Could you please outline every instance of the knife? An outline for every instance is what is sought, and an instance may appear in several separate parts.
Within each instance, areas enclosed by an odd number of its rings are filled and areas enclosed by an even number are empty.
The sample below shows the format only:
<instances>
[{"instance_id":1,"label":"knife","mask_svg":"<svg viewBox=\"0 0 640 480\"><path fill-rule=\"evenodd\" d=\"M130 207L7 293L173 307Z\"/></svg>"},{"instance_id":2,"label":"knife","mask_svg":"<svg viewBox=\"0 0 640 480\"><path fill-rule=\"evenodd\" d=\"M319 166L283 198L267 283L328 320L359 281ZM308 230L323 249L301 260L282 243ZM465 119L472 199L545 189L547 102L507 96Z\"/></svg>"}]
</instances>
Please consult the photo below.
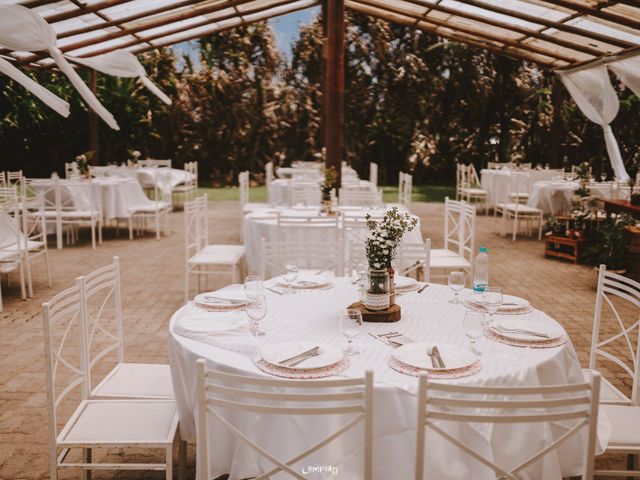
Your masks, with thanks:
<instances>
[{"instance_id":1,"label":"knife","mask_svg":"<svg viewBox=\"0 0 640 480\"><path fill-rule=\"evenodd\" d=\"M442 358L439 352L438 347L434 345L432 350L433 354L436 359L437 363L439 364L439 368L446 368L446 366L442 359Z\"/></svg>"},{"instance_id":2,"label":"knife","mask_svg":"<svg viewBox=\"0 0 640 480\"><path fill-rule=\"evenodd\" d=\"M319 346L315 346L315 347L283 360L278 362L279 365L284 365L289 363L290 362L294 362L299 359L306 356L307 355L313 354L318 352L319 348Z\"/></svg>"},{"instance_id":3,"label":"knife","mask_svg":"<svg viewBox=\"0 0 640 480\"><path fill-rule=\"evenodd\" d=\"M428 284L426 284L420 288L417 292L418 294L423 292L423 291L431 285Z\"/></svg>"},{"instance_id":4,"label":"knife","mask_svg":"<svg viewBox=\"0 0 640 480\"><path fill-rule=\"evenodd\" d=\"M237 299L231 299L205 295L204 298L209 301L221 303L227 303L237 305L246 303L246 301Z\"/></svg>"},{"instance_id":5,"label":"knife","mask_svg":"<svg viewBox=\"0 0 640 480\"><path fill-rule=\"evenodd\" d=\"M283 295L283 293L279 291L269 287L267 287L267 291L268 290L279 295Z\"/></svg>"}]
</instances>

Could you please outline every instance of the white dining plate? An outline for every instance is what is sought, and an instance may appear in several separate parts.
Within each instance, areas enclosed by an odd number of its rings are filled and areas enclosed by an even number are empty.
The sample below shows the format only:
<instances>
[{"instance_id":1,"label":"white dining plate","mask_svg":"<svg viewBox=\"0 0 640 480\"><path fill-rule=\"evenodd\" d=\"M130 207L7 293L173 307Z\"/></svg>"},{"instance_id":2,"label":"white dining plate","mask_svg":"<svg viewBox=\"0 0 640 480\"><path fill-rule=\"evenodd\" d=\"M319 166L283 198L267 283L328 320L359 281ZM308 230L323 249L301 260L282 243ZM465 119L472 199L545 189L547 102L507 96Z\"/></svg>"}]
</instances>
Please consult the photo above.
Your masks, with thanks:
<instances>
[{"instance_id":1,"label":"white dining plate","mask_svg":"<svg viewBox=\"0 0 640 480\"><path fill-rule=\"evenodd\" d=\"M331 366L339 362L344 356L341 350L329 344L310 341L291 341L265 345L261 349L261 355L264 360L269 363L283 368L298 369L317 369ZM281 365L279 362L316 347L319 347L319 355L309 358L296 366L290 367L286 365Z\"/></svg>"},{"instance_id":2,"label":"white dining plate","mask_svg":"<svg viewBox=\"0 0 640 480\"><path fill-rule=\"evenodd\" d=\"M227 289L227 290L215 292L208 292L199 294L194 297L194 303L210 307L221 308L221 309L228 308L232 309L245 307L248 302L243 292Z\"/></svg>"},{"instance_id":3,"label":"white dining plate","mask_svg":"<svg viewBox=\"0 0 640 480\"><path fill-rule=\"evenodd\" d=\"M398 276L394 276L394 283L395 289L400 290L411 289L416 287L417 283L416 279L410 277L397 275Z\"/></svg>"},{"instance_id":4,"label":"white dining plate","mask_svg":"<svg viewBox=\"0 0 640 480\"><path fill-rule=\"evenodd\" d=\"M429 370L445 371L458 369L468 367L475 363L477 358L470 350L450 344L436 344L441 357L447 368L434 368L432 364L431 359L427 353L427 349L431 349L434 345L433 343L424 342L408 344L397 348L391 353L394 359L406 365L417 368Z\"/></svg>"},{"instance_id":5,"label":"white dining plate","mask_svg":"<svg viewBox=\"0 0 640 480\"><path fill-rule=\"evenodd\" d=\"M508 295L503 295L503 305L499 307L499 311L503 312L507 312L513 310L521 310L529 307L530 303L525 299L516 296ZM513 304L515 305L508 305Z\"/></svg>"},{"instance_id":6,"label":"white dining plate","mask_svg":"<svg viewBox=\"0 0 640 480\"><path fill-rule=\"evenodd\" d=\"M538 321L530 319L514 317L516 318L496 319L490 328L497 335L516 340L533 341L545 341L554 340L564 335L564 330L559 324L547 321ZM539 337L530 333L508 332L505 330L516 330L518 329L549 335L549 338Z\"/></svg>"}]
</instances>

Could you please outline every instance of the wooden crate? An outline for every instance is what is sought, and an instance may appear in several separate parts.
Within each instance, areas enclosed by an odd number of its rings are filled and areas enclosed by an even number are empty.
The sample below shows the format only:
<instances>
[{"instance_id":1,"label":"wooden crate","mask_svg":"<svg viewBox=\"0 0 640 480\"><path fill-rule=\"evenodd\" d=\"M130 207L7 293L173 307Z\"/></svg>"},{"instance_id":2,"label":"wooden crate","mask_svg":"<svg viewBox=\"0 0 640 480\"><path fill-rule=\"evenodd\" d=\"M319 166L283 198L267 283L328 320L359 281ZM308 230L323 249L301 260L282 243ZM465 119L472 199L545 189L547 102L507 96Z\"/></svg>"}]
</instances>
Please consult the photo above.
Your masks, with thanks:
<instances>
[{"instance_id":1,"label":"wooden crate","mask_svg":"<svg viewBox=\"0 0 640 480\"><path fill-rule=\"evenodd\" d=\"M572 261L577 264L584 252L585 247L589 245L589 240L584 238L569 238L564 236L548 235L546 237L545 256L550 257L559 258Z\"/></svg>"}]
</instances>

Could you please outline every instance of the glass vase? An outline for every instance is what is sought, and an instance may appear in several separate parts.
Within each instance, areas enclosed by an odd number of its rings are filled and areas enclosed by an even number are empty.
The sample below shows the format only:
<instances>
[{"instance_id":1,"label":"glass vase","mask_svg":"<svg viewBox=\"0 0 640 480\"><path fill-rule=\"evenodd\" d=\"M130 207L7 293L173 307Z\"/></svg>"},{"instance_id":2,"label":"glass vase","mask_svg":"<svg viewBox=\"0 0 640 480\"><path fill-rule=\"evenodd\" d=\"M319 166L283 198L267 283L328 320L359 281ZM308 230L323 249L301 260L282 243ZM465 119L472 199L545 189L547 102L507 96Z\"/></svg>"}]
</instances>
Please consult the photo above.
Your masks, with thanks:
<instances>
[{"instance_id":1,"label":"glass vase","mask_svg":"<svg viewBox=\"0 0 640 480\"><path fill-rule=\"evenodd\" d=\"M369 269L369 287L366 292L364 301L366 309L373 310L384 310L390 307L390 277L388 269Z\"/></svg>"}]
</instances>

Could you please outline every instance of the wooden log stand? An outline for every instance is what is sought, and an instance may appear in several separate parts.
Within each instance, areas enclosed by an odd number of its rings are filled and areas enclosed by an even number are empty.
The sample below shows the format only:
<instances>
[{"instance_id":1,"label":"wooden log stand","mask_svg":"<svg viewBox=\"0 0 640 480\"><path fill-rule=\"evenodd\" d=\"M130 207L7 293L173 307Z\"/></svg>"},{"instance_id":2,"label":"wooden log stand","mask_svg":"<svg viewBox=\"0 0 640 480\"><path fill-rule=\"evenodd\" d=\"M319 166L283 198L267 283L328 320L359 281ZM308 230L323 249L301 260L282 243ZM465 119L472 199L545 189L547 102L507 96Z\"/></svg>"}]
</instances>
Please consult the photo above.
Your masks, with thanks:
<instances>
[{"instance_id":1,"label":"wooden log stand","mask_svg":"<svg viewBox=\"0 0 640 480\"><path fill-rule=\"evenodd\" d=\"M399 321L401 318L401 309L399 305L395 304L391 305L388 309L382 310L370 310L365 307L363 303L359 301L350 305L348 308L359 310L362 314L363 321L367 322L386 323L391 323Z\"/></svg>"}]
</instances>

